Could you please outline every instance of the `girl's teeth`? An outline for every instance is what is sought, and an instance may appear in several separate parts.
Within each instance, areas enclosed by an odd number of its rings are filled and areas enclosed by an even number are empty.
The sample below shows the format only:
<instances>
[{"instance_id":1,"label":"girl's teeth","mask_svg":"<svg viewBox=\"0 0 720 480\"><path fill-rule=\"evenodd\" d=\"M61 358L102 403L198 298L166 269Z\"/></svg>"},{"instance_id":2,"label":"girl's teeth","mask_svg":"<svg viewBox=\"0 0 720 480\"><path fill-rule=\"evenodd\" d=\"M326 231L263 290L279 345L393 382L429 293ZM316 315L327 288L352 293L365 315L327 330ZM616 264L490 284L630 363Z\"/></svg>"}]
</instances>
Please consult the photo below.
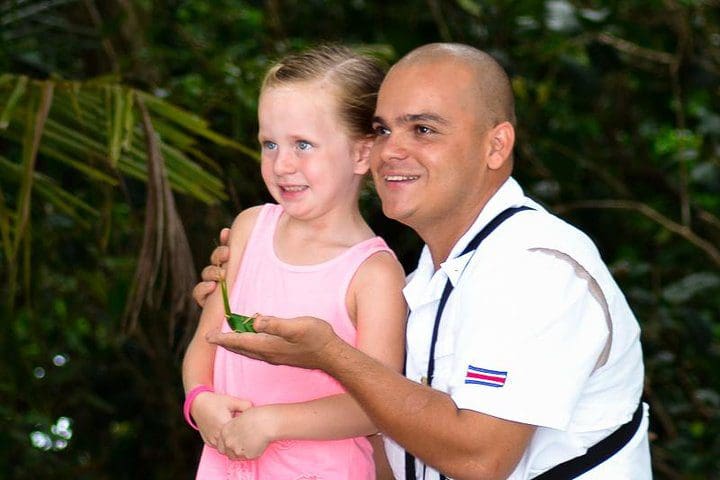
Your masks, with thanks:
<instances>
[{"instance_id":1,"label":"girl's teeth","mask_svg":"<svg viewBox=\"0 0 720 480\"><path fill-rule=\"evenodd\" d=\"M307 188L307 186L284 186L283 185L282 190L289 192L298 192L303 190Z\"/></svg>"}]
</instances>

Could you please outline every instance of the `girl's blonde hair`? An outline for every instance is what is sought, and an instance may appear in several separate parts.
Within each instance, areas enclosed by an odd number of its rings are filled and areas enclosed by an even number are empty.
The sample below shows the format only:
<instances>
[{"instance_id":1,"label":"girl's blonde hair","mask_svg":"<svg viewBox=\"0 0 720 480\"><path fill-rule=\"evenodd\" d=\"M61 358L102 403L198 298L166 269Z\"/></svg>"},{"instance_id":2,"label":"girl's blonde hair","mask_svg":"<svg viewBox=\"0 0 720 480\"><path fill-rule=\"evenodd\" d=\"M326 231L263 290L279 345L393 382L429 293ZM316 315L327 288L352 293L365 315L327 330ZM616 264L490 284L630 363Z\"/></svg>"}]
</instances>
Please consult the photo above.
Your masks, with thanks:
<instances>
[{"instance_id":1,"label":"girl's blonde hair","mask_svg":"<svg viewBox=\"0 0 720 480\"><path fill-rule=\"evenodd\" d=\"M303 52L288 55L269 69L262 82L261 93L269 88L301 82L327 80L335 87L338 104L338 113L348 134L354 138L361 138L373 134L371 126L376 104L378 90L385 74L384 70L375 59L358 53L347 47L336 45L323 45Z\"/></svg>"}]
</instances>

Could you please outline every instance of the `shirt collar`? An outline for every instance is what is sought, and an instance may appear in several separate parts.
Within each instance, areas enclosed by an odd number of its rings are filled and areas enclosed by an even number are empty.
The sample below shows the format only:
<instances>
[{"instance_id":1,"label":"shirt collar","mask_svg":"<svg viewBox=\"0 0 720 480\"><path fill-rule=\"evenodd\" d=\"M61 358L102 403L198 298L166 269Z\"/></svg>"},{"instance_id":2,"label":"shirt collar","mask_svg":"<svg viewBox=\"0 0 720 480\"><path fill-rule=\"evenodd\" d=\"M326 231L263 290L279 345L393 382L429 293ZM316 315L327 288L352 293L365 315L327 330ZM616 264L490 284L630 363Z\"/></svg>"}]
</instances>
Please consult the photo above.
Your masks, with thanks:
<instances>
[{"instance_id":1,"label":"shirt collar","mask_svg":"<svg viewBox=\"0 0 720 480\"><path fill-rule=\"evenodd\" d=\"M453 247L447 260L441 264L439 271L435 272L431 256L427 244L423 247L416 270L409 277L403 292L411 310L416 307L439 299L443 288L435 284L441 281L443 286L447 277L455 287L466 265L472 256L472 252L459 256L462 251L477 233L502 211L510 207L524 205L530 205L537 208L537 204L527 198L517 181L510 177L503 184L483 208L474 222ZM441 271L445 275L435 275Z\"/></svg>"},{"instance_id":2,"label":"shirt collar","mask_svg":"<svg viewBox=\"0 0 720 480\"><path fill-rule=\"evenodd\" d=\"M448 257L450 259L455 259L469 243L475 235L499 214L507 208L529 204L534 206L534 202L529 201L519 184L510 176L489 200L483 208L474 222L455 244Z\"/></svg>"},{"instance_id":3,"label":"shirt collar","mask_svg":"<svg viewBox=\"0 0 720 480\"><path fill-rule=\"evenodd\" d=\"M421 305L436 300L440 295L438 293L437 297L429 287L434 275L434 268L429 249L425 244L421 252L417 267L408 277L406 285L403 290L403 293L411 311Z\"/></svg>"}]
</instances>

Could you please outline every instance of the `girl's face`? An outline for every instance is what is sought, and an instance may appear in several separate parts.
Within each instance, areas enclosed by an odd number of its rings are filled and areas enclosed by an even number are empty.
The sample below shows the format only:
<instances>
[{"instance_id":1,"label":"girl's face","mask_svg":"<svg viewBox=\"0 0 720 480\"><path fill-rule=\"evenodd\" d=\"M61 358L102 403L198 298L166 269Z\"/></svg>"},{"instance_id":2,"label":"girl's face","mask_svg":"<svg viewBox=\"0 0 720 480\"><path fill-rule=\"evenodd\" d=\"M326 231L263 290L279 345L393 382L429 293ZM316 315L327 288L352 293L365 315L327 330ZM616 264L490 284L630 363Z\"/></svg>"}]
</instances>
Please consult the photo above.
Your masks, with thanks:
<instances>
[{"instance_id":1,"label":"girl's face","mask_svg":"<svg viewBox=\"0 0 720 480\"><path fill-rule=\"evenodd\" d=\"M305 219L314 219L332 212L342 215L348 212L348 208L357 210L357 195L362 177L368 170L368 140L356 140L350 137L339 118L337 102L333 86L325 81L314 81L267 88L261 93L258 110L259 122L259 141L261 145L261 170L264 181L270 193L291 217Z\"/></svg>"}]
</instances>

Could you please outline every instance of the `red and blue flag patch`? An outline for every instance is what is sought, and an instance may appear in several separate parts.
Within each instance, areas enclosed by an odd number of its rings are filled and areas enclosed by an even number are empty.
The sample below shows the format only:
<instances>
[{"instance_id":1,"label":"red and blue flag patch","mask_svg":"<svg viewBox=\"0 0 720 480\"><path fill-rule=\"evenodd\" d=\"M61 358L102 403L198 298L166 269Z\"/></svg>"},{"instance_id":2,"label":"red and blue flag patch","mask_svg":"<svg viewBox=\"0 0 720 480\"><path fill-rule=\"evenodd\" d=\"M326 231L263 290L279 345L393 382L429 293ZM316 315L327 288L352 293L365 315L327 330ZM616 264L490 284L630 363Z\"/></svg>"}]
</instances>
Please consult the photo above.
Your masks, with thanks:
<instances>
[{"instance_id":1,"label":"red and blue flag patch","mask_svg":"<svg viewBox=\"0 0 720 480\"><path fill-rule=\"evenodd\" d=\"M481 368L472 365L468 365L465 380L465 384L476 384L499 388L504 386L507 378L508 372Z\"/></svg>"}]
</instances>

